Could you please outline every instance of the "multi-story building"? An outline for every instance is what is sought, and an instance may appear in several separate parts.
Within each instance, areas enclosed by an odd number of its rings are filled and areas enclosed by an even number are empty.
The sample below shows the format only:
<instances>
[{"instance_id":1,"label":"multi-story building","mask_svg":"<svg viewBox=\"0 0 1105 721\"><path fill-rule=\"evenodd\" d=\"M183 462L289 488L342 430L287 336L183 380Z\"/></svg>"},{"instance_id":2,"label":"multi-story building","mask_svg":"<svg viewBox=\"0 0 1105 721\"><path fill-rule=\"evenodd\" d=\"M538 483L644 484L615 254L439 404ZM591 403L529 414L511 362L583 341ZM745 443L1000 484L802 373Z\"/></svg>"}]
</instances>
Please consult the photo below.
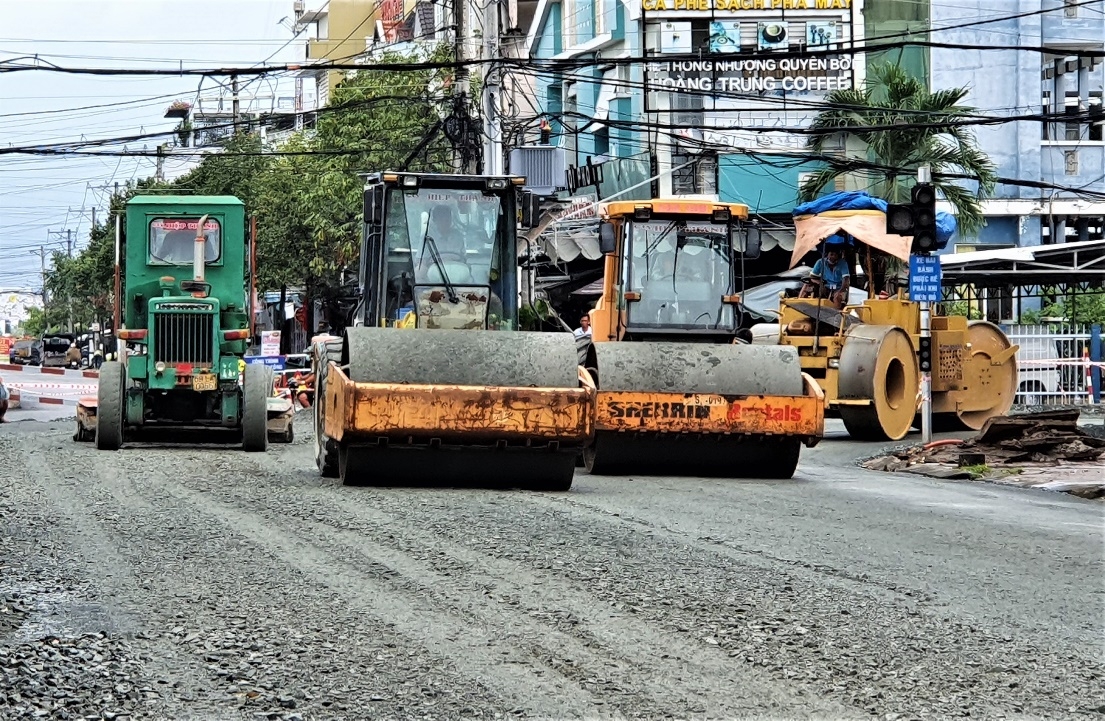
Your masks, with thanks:
<instances>
[{"instance_id":1,"label":"multi-story building","mask_svg":"<svg viewBox=\"0 0 1105 721\"><path fill-rule=\"evenodd\" d=\"M376 30L376 21L380 18L379 8L383 5L375 0L295 0L295 32L312 31L314 36L306 41L306 69L300 72L301 78L314 79L318 108L327 105L333 88L339 83L344 75L342 71L312 69L308 66L329 63L351 63L364 54L367 42Z\"/></svg>"},{"instance_id":2,"label":"multi-story building","mask_svg":"<svg viewBox=\"0 0 1105 721\"><path fill-rule=\"evenodd\" d=\"M865 34L865 0L538 0L529 36L530 57L540 60L591 60L575 72L538 74L534 95L535 113L551 119L550 148L528 147L514 153L512 170L541 180L541 191L556 185L578 194L581 185L595 197L704 196L745 204L765 222L764 250L793 248L793 230L789 220L803 175L821 167L809 158L802 129L810 123L827 92L860 86L866 73L861 54L856 52ZM575 167L582 182L564 182L563 169ZM881 28L895 32L894 12L885 12ZM792 54L801 48L819 51L815 56L797 59ZM586 163L601 164L601 173L586 172ZM868 0L868 4L884 5L892 0ZM543 178L559 173L560 183ZM603 182L585 187L599 175ZM532 121L530 143L538 124ZM618 62L643 57L645 62ZM726 60L738 52L742 59Z\"/></svg>"},{"instance_id":3,"label":"multi-story building","mask_svg":"<svg viewBox=\"0 0 1105 721\"><path fill-rule=\"evenodd\" d=\"M1033 119L975 128L978 144L996 165L999 177L1039 183L1040 187L1002 183L997 186L993 199L984 202L986 225L976 238L955 238L948 252L1035 245L1105 238L1105 201L1082 198L1073 189L1105 192L1105 114L1101 111L1105 63L1100 59L1065 54L1085 50L1100 52L1105 48L1105 0L962 0L931 3L934 42L980 46L1007 46L1007 50L931 49L932 88L970 87L965 103L982 115L1031 116L1045 113L1071 116L1069 121L1046 123ZM1042 47L1066 50L1060 53L1041 53Z\"/></svg>"},{"instance_id":4,"label":"multi-story building","mask_svg":"<svg viewBox=\"0 0 1105 721\"><path fill-rule=\"evenodd\" d=\"M1039 52L1038 47L1101 51L1105 42L1105 8L1091 0L966 0L957 3L922 0L601 0L538 0L529 36L529 54L538 60L585 58L596 63L571 73L536 76L531 120L545 114L552 120L550 162L541 167L527 158L523 172L585 165L644 155L657 192L666 195L707 195L748 204L754 212L783 222L797 200L797 189L804 175L820 166L805 153L805 136L791 131L807 126L827 91L862 86L866 68L875 62L895 61L935 89L963 86L971 89L965 102L985 115L1069 114L1071 121L1051 123L1029 120L976 127L977 142L996 164L999 177L1029 182L1000 184L985 205L987 225L975 238L960 237L948 251L1102 238L1102 204L1061 188L1105 191L1101 59ZM624 189L642 176L605 172L599 198ZM902 41L928 40L980 49L899 46ZM829 52L799 60L772 55L803 48ZM646 62L616 66L617 59L646 56ZM743 60L730 64L723 56L740 51ZM881 50L858 54L862 41ZM842 178L836 188L852 189L851 179ZM835 152L849 153L863 149L838 147ZM537 122L530 122L531 145Z\"/></svg>"}]
</instances>

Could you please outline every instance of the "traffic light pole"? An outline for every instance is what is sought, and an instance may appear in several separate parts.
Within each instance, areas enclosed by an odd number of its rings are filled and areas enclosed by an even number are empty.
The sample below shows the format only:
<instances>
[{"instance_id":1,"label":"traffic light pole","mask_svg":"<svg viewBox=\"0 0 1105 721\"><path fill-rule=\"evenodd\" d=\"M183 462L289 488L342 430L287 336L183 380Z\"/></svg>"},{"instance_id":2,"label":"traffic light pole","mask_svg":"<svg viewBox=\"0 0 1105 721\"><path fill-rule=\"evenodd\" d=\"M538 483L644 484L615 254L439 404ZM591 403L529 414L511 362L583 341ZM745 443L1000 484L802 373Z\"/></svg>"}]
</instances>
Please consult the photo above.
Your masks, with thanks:
<instances>
[{"instance_id":1,"label":"traffic light pole","mask_svg":"<svg viewBox=\"0 0 1105 721\"><path fill-rule=\"evenodd\" d=\"M932 441L932 411L931 370L923 369L921 375L921 392L922 398L921 411L922 441L925 445ZM925 339L931 339L931 315L930 304L927 300L920 303L920 338ZM923 166L918 169L918 183L931 183L931 174L929 166Z\"/></svg>"}]
</instances>

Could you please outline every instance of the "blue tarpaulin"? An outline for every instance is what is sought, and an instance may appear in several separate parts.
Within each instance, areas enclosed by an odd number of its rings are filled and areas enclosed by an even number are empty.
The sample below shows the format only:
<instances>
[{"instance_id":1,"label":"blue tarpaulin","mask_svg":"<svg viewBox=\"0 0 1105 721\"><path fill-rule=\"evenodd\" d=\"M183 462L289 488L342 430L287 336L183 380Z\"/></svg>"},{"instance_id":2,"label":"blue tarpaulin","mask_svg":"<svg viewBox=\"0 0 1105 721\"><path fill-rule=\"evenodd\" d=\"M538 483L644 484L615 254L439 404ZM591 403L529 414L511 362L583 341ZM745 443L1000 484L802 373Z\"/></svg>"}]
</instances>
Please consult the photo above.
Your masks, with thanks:
<instances>
[{"instance_id":1,"label":"blue tarpaulin","mask_svg":"<svg viewBox=\"0 0 1105 721\"><path fill-rule=\"evenodd\" d=\"M863 191L838 191L799 205L792 212L792 216L815 215L830 211L878 211L885 214L888 205L885 200L870 195ZM943 250L957 230L956 216L939 210L936 215L937 235L937 248ZM837 243L842 236L838 235L826 239L826 243L834 243L833 238L838 238Z\"/></svg>"}]
</instances>

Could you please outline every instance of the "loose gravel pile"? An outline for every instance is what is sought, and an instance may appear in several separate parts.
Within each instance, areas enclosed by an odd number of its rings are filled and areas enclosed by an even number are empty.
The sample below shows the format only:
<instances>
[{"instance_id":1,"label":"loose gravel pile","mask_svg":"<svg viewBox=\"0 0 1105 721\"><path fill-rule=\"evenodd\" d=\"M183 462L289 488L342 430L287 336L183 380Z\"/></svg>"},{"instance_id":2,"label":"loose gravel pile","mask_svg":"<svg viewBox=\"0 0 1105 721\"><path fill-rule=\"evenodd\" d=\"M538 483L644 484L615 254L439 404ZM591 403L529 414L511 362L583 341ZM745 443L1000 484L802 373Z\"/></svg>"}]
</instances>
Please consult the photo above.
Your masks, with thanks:
<instances>
[{"instance_id":1,"label":"loose gravel pile","mask_svg":"<svg viewBox=\"0 0 1105 721\"><path fill-rule=\"evenodd\" d=\"M158 697L158 692L141 681L141 670L129 646L123 641L100 634L88 634L75 637L61 638L49 636L29 642L0 646L0 718L24 718L47 717L62 719L98 718L122 721L145 713L148 701Z\"/></svg>"},{"instance_id":2,"label":"loose gravel pile","mask_svg":"<svg viewBox=\"0 0 1105 721\"><path fill-rule=\"evenodd\" d=\"M897 570L885 567L885 539L901 535L896 523L934 524L932 510L900 515L825 484L823 501L847 509L820 525L798 525L808 483L732 484L684 479L616 481L581 478L570 495L478 489L346 488L316 476L309 428L299 426L295 444L252 455L226 449L149 446L108 454L70 442L66 430L22 435L19 446L0 442L0 465L16 470L0 484L0 718L277 719L751 718L1101 718L1104 674L1093 633L1096 598L1087 585L1101 560L1063 558L1038 549L1040 537L1018 542L1005 525L962 531L955 516L937 523L924 542L896 541ZM1065 555L1094 544L1081 516L1062 537ZM1009 588L1038 602L1010 611ZM1012 554L1007 568L999 567L978 548ZM706 532L710 519L734 514L732 527ZM1041 571L1041 558L1072 570L1051 576ZM800 535L800 557L783 552Z\"/></svg>"}]
</instances>

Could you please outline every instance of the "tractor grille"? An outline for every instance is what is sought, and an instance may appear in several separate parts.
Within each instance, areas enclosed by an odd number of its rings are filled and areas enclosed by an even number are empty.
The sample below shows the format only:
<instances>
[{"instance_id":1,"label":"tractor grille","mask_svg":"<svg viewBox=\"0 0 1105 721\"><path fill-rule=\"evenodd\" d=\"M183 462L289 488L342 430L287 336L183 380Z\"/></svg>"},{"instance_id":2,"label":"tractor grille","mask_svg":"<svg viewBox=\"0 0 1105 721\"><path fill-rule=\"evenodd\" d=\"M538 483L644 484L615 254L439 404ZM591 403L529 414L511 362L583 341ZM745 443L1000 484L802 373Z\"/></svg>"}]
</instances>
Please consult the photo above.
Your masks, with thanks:
<instances>
[{"instance_id":1,"label":"tractor grille","mask_svg":"<svg viewBox=\"0 0 1105 721\"><path fill-rule=\"evenodd\" d=\"M209 305L189 303L175 303L158 306L154 314L154 362L163 362L169 365L188 365L199 368L211 368L214 362L214 316Z\"/></svg>"}]
</instances>

